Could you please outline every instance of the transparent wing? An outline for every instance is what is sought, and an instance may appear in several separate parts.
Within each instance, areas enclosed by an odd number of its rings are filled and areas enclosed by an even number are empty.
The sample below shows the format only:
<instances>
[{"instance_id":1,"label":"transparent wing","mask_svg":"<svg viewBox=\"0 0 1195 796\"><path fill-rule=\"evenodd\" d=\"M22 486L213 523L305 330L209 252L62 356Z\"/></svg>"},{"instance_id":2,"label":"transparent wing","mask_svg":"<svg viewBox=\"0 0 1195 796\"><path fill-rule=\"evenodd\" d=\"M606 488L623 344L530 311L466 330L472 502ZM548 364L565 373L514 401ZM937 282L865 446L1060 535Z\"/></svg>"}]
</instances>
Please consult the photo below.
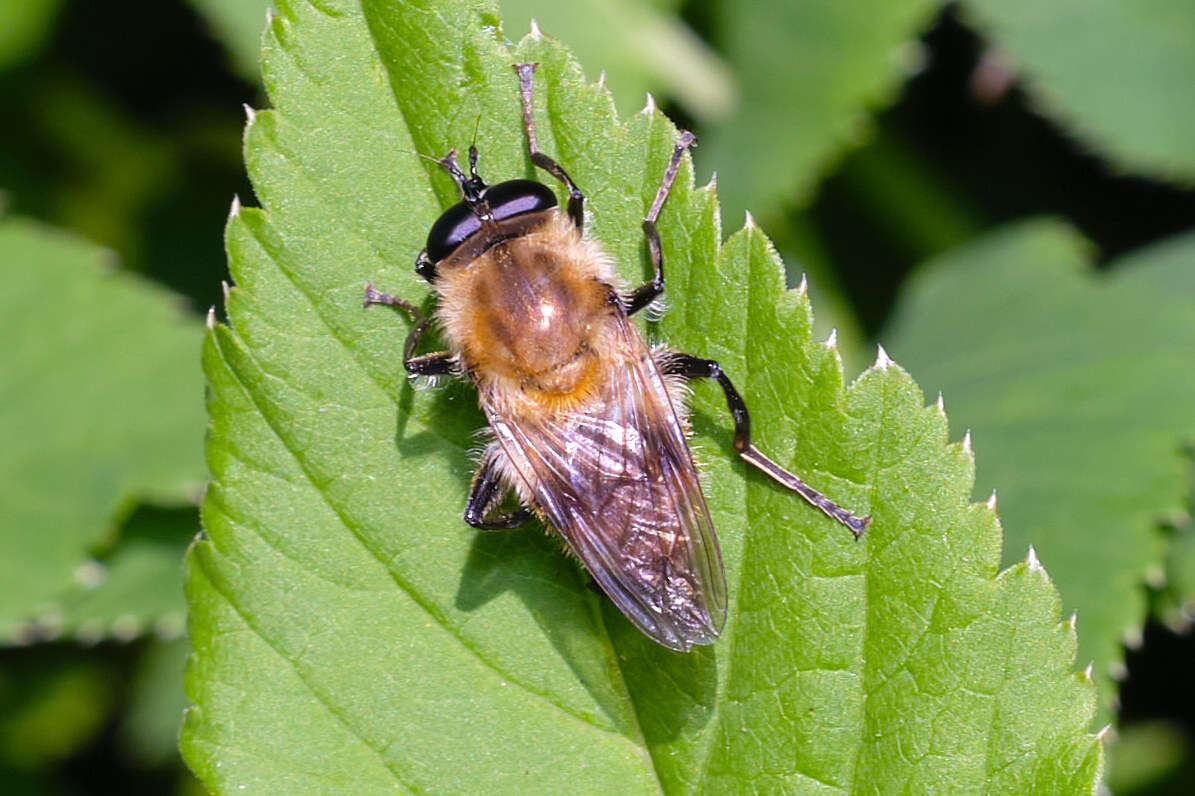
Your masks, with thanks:
<instances>
[{"instance_id":1,"label":"transparent wing","mask_svg":"<svg viewBox=\"0 0 1195 796\"><path fill-rule=\"evenodd\" d=\"M637 329L624 316L616 319L619 356L609 358L599 386L580 408L543 417L521 417L487 406L493 432L539 510L558 531L612 601L643 632L670 649L685 651L695 644L710 644L723 628L726 612L727 588L718 544L686 439L664 381Z\"/></svg>"}]
</instances>

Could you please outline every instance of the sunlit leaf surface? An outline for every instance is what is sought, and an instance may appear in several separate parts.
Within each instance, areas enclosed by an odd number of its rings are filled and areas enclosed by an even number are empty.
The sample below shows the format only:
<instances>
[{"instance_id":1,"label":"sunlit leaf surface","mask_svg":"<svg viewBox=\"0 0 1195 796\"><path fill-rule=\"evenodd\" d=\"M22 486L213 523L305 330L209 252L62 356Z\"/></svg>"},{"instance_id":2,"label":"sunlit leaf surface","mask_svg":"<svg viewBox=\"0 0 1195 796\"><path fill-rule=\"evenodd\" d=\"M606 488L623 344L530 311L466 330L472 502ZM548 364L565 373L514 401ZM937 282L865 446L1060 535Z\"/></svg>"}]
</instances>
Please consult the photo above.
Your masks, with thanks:
<instances>
[{"instance_id":1,"label":"sunlit leaf surface","mask_svg":"<svg viewBox=\"0 0 1195 796\"><path fill-rule=\"evenodd\" d=\"M1195 437L1195 373L1190 364L1195 341L1195 236L1182 236L1114 262L1105 274L1089 265L1086 247L1073 231L1056 222L1030 222L1001 231L931 262L908 288L888 336L895 354L915 372L927 390L942 390L952 421L972 430L979 458L978 495L997 489L1006 530L1005 563L1020 558L1031 543L1057 582L1067 611L1077 609L1081 633L1079 662L1093 661L1106 704L1113 696L1109 673L1121 664L1123 638L1139 638L1146 615L1145 582L1163 576L1161 523L1183 507L1186 488L1182 443Z\"/></svg>"},{"instance_id":2,"label":"sunlit leaf surface","mask_svg":"<svg viewBox=\"0 0 1195 796\"><path fill-rule=\"evenodd\" d=\"M182 752L205 783L216 791L287 792L759 792L899 791L1090 792L1101 764L1100 743L1088 733L1095 688L1072 668L1076 639L1044 570L1031 558L999 574L1000 530L993 509L971 501L974 459L904 371L884 357L847 389L835 348L812 339L808 295L784 291L780 263L760 230L751 224L723 244L714 191L693 187L687 164L661 220L672 310L651 334L677 347L719 359L751 403L758 442L837 500L875 518L863 541L733 459L726 406L710 384L695 387L695 446L731 584L731 617L719 644L684 655L666 652L632 629L538 527L504 534L476 533L460 520L481 415L467 386L415 394L403 377L399 349L409 323L398 314L359 306L366 280L418 300L427 294L410 267L431 222L455 197L452 182L412 152L439 152L477 138L489 179L535 176L523 152L513 62L537 61L539 141L566 166L591 199L591 232L615 256L627 281L643 279L647 268L639 224L661 175L676 130L657 112L617 121L607 92L585 81L559 45L542 37L506 45L493 7L437 2L433 10L379 1L345 2L285 3L267 35L263 67L274 110L258 110L247 131L246 160L262 209L238 208L226 232L234 287L228 305L230 324L212 328L203 355L210 386L208 458L214 477L202 510L206 534L188 558L192 644Z\"/></svg>"}]
</instances>

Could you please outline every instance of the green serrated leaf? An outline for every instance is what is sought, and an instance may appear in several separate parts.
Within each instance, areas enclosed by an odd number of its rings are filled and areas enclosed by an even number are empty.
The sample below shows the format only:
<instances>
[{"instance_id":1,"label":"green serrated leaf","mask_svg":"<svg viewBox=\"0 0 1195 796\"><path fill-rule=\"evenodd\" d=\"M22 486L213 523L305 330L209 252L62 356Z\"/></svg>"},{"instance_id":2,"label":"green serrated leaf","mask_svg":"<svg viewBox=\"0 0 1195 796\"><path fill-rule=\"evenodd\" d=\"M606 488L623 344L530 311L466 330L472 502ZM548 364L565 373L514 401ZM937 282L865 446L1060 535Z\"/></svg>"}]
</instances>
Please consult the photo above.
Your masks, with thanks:
<instances>
[{"instance_id":1,"label":"green serrated leaf","mask_svg":"<svg viewBox=\"0 0 1195 796\"><path fill-rule=\"evenodd\" d=\"M516 38L526 30L533 18L547 34L569 43L581 62L601 66L620 110L627 114L643 106L646 94L653 91L675 99L694 117L706 123L727 117L734 102L734 89L729 71L722 59L672 12L659 10L660 0L608 0L596 3L589 0L563 0L547 3L537 0L501 0L506 35Z\"/></svg>"},{"instance_id":2,"label":"green serrated leaf","mask_svg":"<svg viewBox=\"0 0 1195 796\"><path fill-rule=\"evenodd\" d=\"M787 204L804 203L831 160L866 136L869 111L890 101L916 58L916 36L941 4L927 0L875 0L846 3L824 0L796 3L785 0L754 0L743 3L725 3L718 29L725 32L725 51L738 82L739 103L733 114L708 138L698 157L704 167L718 170L720 195L729 218L738 219L747 207L767 219Z\"/></svg>"},{"instance_id":3,"label":"green serrated leaf","mask_svg":"<svg viewBox=\"0 0 1195 796\"><path fill-rule=\"evenodd\" d=\"M659 0L616 0L598 3L569 0L548 4L526 0L507 0L501 3L508 32L528 30L532 19L553 36L571 41L579 56L587 62L604 64L608 83L625 113L642 106L647 92L662 92L677 99L695 117L707 122L726 117L734 101L734 88L726 66L715 52L675 16L675 10L662 8ZM262 28L267 8L274 7L268 0L190 0L232 54L241 73L256 78Z\"/></svg>"},{"instance_id":4,"label":"green serrated leaf","mask_svg":"<svg viewBox=\"0 0 1195 796\"><path fill-rule=\"evenodd\" d=\"M0 339L5 340L4 364L0 369L0 437L7 441L0 469L0 503L6 507L0 526L0 643L26 637L31 617L57 613L60 595L74 586L76 569L87 561L91 550L109 537L135 497L178 502L196 495L201 475L202 382L193 365L201 328L198 320L183 314L167 293L138 278L112 269L105 252L76 238L22 219L0 219L0 258L7 278L0 304Z\"/></svg>"},{"instance_id":5,"label":"green serrated leaf","mask_svg":"<svg viewBox=\"0 0 1195 796\"><path fill-rule=\"evenodd\" d=\"M863 542L733 458L725 403L710 384L695 388L695 447L731 585L731 617L719 644L684 655L667 652L636 632L545 535L534 528L507 534L476 534L459 519L474 465L469 452L482 421L473 392L461 385L415 395L401 373L402 316L359 307L365 280L418 300L425 294L410 265L439 210L456 200L451 180L417 156L479 141L485 177L535 176L522 147L514 62L535 60L540 145L559 159L590 198L591 232L614 255L627 281L642 280L647 268L639 223L657 186L676 131L657 111L618 122L608 92L585 81L567 52L545 37L507 46L493 6L438 2L434 13L404 3L286 2L267 34L263 67L274 110L257 112L247 131L246 160L262 209L237 209L226 232L235 286L228 301L230 325L213 327L203 353L209 388L211 484L202 511L207 537L190 551L188 588L194 649L185 683L192 702L182 730L183 757L211 789L268 792L697 792L862 790L1091 792L1102 762L1099 742L1085 731L1095 702L1092 684L1070 671L1076 641L1043 570L1031 561L997 574L1000 534L993 510L969 503L974 463L906 373L884 359L846 390L836 349L812 340L808 296L784 290L780 260L754 224L723 242L713 188L694 188L687 160L660 223L673 309L651 334L679 348L718 358L752 404L756 441L841 502L876 518Z\"/></svg>"},{"instance_id":6,"label":"green serrated leaf","mask_svg":"<svg viewBox=\"0 0 1195 796\"><path fill-rule=\"evenodd\" d=\"M953 419L972 429L981 458L979 493L997 489L1007 530L1005 562L1020 557L1032 543L1057 581L1067 610L1077 609L1083 631L1079 661L1093 660L1105 705L1114 693L1108 670L1122 661L1122 637L1138 636L1146 614L1144 579L1162 573L1160 521L1182 506L1185 484L1179 442L1195 433L1195 374L1189 364L1195 345L1194 236L1187 235L1117 261L1107 274L1092 273L1084 244L1072 230L1058 223L1038 221L1006 229L935 260L915 278L901 302L888 336L894 350L920 374L923 384L943 392Z\"/></svg>"},{"instance_id":7,"label":"green serrated leaf","mask_svg":"<svg viewBox=\"0 0 1195 796\"><path fill-rule=\"evenodd\" d=\"M1029 0L969 0L964 5L979 29L991 37L1006 65L1024 76L1037 107L1119 166L1189 183L1195 179L1195 152L1190 133L1195 126L1195 103L1188 101L1189 87L1195 71L1195 10L1189 0L1140 0L1136 2L1073 0L1045 4Z\"/></svg>"}]
</instances>

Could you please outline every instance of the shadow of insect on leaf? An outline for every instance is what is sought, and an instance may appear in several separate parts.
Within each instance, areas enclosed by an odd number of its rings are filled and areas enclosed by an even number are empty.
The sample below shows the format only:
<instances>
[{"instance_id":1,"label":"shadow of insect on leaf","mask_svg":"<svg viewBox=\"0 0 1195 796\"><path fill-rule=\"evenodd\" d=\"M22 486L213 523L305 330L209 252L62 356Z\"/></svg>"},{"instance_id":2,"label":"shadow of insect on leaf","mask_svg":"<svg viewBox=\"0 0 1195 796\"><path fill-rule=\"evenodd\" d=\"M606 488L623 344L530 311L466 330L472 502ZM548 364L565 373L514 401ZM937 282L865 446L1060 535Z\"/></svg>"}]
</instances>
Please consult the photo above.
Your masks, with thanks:
<instances>
[{"instance_id":1,"label":"shadow of insect on leaf","mask_svg":"<svg viewBox=\"0 0 1195 796\"><path fill-rule=\"evenodd\" d=\"M688 653L673 652L655 643L620 616L617 608L608 601L602 607L624 679L636 704L652 706L651 710L637 712L637 718L648 748L655 748L681 737L696 738L713 717L718 697L718 654L730 654L726 646L714 645L695 647ZM676 698L660 699L661 694L674 694Z\"/></svg>"},{"instance_id":2,"label":"shadow of insect on leaf","mask_svg":"<svg viewBox=\"0 0 1195 796\"><path fill-rule=\"evenodd\" d=\"M631 634L639 634L619 612L603 618L602 605L607 601L599 590L591 587L589 578L578 563L562 551L563 544L537 520L515 531L476 531L458 586L454 607L465 612L476 611L509 591L518 598L548 641L613 722L618 725L627 708L603 677L594 680L601 654L594 642L606 636L603 620L621 623Z\"/></svg>"},{"instance_id":3,"label":"shadow of insect on leaf","mask_svg":"<svg viewBox=\"0 0 1195 796\"><path fill-rule=\"evenodd\" d=\"M699 647L685 654L668 650L644 635L596 588L581 566L565 551L562 543L537 520L513 531L477 531L460 578L454 606L459 610L472 613L509 591L519 598L553 647L616 725L627 708L609 689L609 682L589 682L594 672L594 638L608 637L620 668L648 671L663 689L673 690L683 682L686 698L660 706L652 717L637 717L649 742L664 742L699 729L709 721L717 693L717 646ZM578 592L589 606L588 622L578 622L575 607Z\"/></svg>"}]
</instances>

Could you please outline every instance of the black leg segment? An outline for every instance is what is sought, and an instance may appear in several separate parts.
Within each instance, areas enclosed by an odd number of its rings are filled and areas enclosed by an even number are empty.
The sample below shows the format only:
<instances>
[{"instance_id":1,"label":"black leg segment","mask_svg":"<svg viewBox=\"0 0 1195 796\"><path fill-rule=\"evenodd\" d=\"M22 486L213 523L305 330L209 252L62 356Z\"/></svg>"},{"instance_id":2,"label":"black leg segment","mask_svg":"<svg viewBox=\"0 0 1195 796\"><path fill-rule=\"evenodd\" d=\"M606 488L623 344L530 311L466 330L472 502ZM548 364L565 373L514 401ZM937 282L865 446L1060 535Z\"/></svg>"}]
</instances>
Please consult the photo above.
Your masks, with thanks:
<instances>
[{"instance_id":1,"label":"black leg segment","mask_svg":"<svg viewBox=\"0 0 1195 796\"><path fill-rule=\"evenodd\" d=\"M536 166L543 169L565 185L569 191L568 215L578 230L582 230L584 222L584 195L560 165L539 150L533 115L533 86L532 75L538 64L518 64L514 66L520 81L523 122L525 136L530 158Z\"/></svg>"},{"instance_id":2,"label":"black leg segment","mask_svg":"<svg viewBox=\"0 0 1195 796\"><path fill-rule=\"evenodd\" d=\"M436 267L436 263L431 260L425 248L418 253L415 262L415 272L430 283L434 283L437 275Z\"/></svg>"},{"instance_id":3,"label":"black leg segment","mask_svg":"<svg viewBox=\"0 0 1195 796\"><path fill-rule=\"evenodd\" d=\"M469 495L463 517L466 523L475 528L486 530L497 530L512 529L523 525L532 517L532 513L524 506L514 511L497 515L487 516L487 512L502 496L503 490L497 476L492 457L486 457L475 479Z\"/></svg>"},{"instance_id":4,"label":"black leg segment","mask_svg":"<svg viewBox=\"0 0 1195 796\"><path fill-rule=\"evenodd\" d=\"M455 374L456 361L453 353L445 351L416 356L414 354L420 339L430 323L430 319L416 306L402 298L375 290L372 284L367 283L363 303L365 307L378 304L398 307L411 315L416 322L405 339L403 363L405 369L409 374L428 376Z\"/></svg>"},{"instance_id":5,"label":"black leg segment","mask_svg":"<svg viewBox=\"0 0 1195 796\"><path fill-rule=\"evenodd\" d=\"M735 449L744 460L785 487L799 494L810 503L832 518L848 527L857 539L862 536L870 522L870 517L860 517L839 506L759 451L751 442L750 416L746 405L736 389L716 361L695 357L691 355L670 353L661 359L660 366L665 374L679 375L689 379L702 378L715 378L724 393L728 407L735 424L733 444Z\"/></svg>"},{"instance_id":6,"label":"black leg segment","mask_svg":"<svg viewBox=\"0 0 1195 796\"><path fill-rule=\"evenodd\" d=\"M626 301L626 313L632 315L650 304L664 292L663 258L656 222L677 174L684 152L696 143L694 135L687 131L681 131L673 150L671 158L660 186L642 226L648 245L653 271L653 279L633 291Z\"/></svg>"}]
</instances>

